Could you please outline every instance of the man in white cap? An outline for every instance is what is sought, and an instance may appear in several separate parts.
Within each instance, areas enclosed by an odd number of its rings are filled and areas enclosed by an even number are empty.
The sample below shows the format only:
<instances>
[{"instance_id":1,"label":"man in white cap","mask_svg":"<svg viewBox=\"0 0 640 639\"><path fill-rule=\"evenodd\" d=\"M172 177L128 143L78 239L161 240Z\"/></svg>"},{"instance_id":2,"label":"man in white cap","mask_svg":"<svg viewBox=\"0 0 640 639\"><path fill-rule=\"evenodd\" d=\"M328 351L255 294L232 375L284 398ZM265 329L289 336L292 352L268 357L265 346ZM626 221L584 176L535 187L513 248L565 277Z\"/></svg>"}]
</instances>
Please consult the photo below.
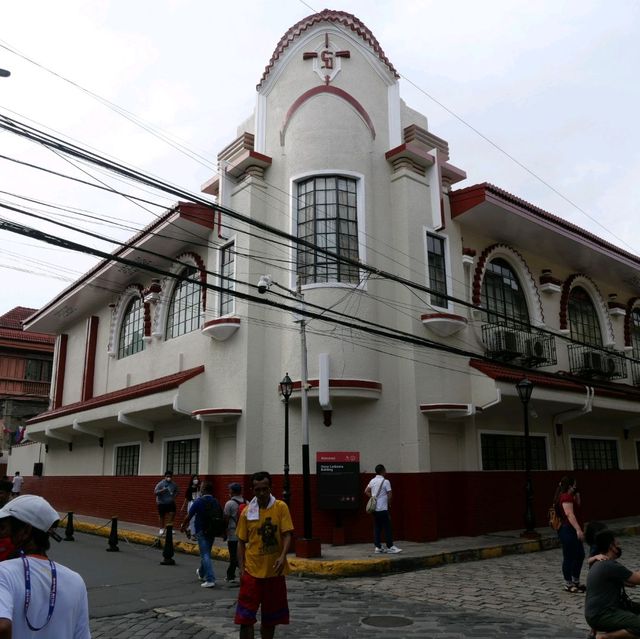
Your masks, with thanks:
<instances>
[{"instance_id":1,"label":"man in white cap","mask_svg":"<svg viewBox=\"0 0 640 639\"><path fill-rule=\"evenodd\" d=\"M59 521L59 515L44 498L34 495L24 495L15 498L0 509L0 544L11 548L10 558L0 563L0 639L90 639L87 592L83 579L79 574L50 560L46 554L50 546L50 537L60 540L54 529Z\"/></svg>"}]
</instances>

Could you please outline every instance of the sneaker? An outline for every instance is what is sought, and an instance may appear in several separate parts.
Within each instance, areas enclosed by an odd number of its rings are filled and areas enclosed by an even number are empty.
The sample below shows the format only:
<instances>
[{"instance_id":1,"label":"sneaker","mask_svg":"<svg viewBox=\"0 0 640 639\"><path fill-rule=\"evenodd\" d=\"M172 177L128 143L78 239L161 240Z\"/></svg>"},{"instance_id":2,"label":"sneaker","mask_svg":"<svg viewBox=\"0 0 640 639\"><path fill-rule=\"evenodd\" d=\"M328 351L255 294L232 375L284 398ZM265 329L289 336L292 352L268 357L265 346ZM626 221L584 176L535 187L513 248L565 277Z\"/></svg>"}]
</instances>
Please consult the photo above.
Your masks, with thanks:
<instances>
[{"instance_id":1,"label":"sneaker","mask_svg":"<svg viewBox=\"0 0 640 639\"><path fill-rule=\"evenodd\" d=\"M386 549L386 552L390 554L394 554L402 552L402 549L398 548L398 547L394 545Z\"/></svg>"},{"instance_id":2,"label":"sneaker","mask_svg":"<svg viewBox=\"0 0 640 639\"><path fill-rule=\"evenodd\" d=\"M387 552L388 551L384 548L380 547L375 547L374 549L374 553L377 554L383 554Z\"/></svg>"},{"instance_id":3,"label":"sneaker","mask_svg":"<svg viewBox=\"0 0 640 639\"><path fill-rule=\"evenodd\" d=\"M201 585L201 587L206 588L212 588L216 585L214 581L204 581Z\"/></svg>"},{"instance_id":4,"label":"sneaker","mask_svg":"<svg viewBox=\"0 0 640 639\"><path fill-rule=\"evenodd\" d=\"M162 537L165 533L165 529L164 528L160 528L158 534L158 536Z\"/></svg>"},{"instance_id":5,"label":"sneaker","mask_svg":"<svg viewBox=\"0 0 640 639\"><path fill-rule=\"evenodd\" d=\"M204 581L203 577L201 575L200 568L197 568L195 572L197 577L200 581Z\"/></svg>"}]
</instances>

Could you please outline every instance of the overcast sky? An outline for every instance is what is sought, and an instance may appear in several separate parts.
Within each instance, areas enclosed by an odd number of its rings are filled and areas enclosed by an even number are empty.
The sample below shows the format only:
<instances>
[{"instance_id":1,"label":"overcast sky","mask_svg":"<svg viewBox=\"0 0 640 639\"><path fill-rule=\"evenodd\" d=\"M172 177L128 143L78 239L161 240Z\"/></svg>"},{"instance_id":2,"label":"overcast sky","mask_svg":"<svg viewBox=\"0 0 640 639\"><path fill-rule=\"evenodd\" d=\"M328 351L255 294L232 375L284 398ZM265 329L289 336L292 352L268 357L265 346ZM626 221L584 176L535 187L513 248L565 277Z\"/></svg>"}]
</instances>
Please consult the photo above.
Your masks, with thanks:
<instances>
[{"instance_id":1,"label":"overcast sky","mask_svg":"<svg viewBox=\"0 0 640 639\"><path fill-rule=\"evenodd\" d=\"M293 0L229 2L202 0L26 0L4 4L0 21L0 43L79 85L81 89L1 47L0 68L11 70L10 78L0 78L0 113L45 126L126 163L196 192L215 172L216 154L236 136L236 126L253 112L256 85L279 39L291 25L314 11L328 8L352 12L371 29L391 62L401 75L401 94L408 105L428 116L430 130L449 141L452 163L468 172L468 179L456 187L489 181L634 253L640 253L637 207L640 200L640 91L636 73L640 54L640 4L635 0L516 1L438 0L409 1L369 0L320 5ZM63 222L122 240L154 219L152 213L121 199L0 159L0 203L24 203L6 192L88 211L109 223L90 224L84 219L60 218ZM0 231L1 314L17 305L39 308L93 264L93 259ZM91 180L65 160L5 132L0 132L0 154ZM190 158L89 96L88 89L174 138L201 158ZM110 251L112 246L0 210L1 216ZM93 171L100 179L131 192L130 187ZM495 145L484 140L468 125L479 131ZM494 148L499 146L519 163Z\"/></svg>"}]
</instances>

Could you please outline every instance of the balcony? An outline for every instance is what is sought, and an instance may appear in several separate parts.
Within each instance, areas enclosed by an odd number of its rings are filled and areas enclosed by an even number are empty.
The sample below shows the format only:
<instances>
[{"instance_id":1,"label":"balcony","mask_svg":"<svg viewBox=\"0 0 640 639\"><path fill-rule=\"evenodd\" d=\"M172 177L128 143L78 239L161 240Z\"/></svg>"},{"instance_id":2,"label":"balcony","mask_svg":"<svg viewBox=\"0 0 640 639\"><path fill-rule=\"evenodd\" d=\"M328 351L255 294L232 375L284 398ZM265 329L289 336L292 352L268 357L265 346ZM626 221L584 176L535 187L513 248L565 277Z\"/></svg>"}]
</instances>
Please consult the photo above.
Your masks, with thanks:
<instances>
[{"instance_id":1,"label":"balcony","mask_svg":"<svg viewBox=\"0 0 640 639\"><path fill-rule=\"evenodd\" d=\"M485 346L485 354L494 359L518 364L526 367L533 368L544 366L549 366L557 364L555 341L554 336L534 331L514 328L505 324L487 324L482 326L482 340Z\"/></svg>"},{"instance_id":2,"label":"balcony","mask_svg":"<svg viewBox=\"0 0 640 639\"><path fill-rule=\"evenodd\" d=\"M0 377L0 395L5 396L32 396L45 398L49 397L50 381L37 381L11 378L7 377Z\"/></svg>"},{"instance_id":3,"label":"balcony","mask_svg":"<svg viewBox=\"0 0 640 639\"><path fill-rule=\"evenodd\" d=\"M616 352L582 345L573 344L568 346L569 361L570 371L578 376L590 378L611 380L616 379L621 379L627 377L627 369L625 357L621 354Z\"/></svg>"}]
</instances>

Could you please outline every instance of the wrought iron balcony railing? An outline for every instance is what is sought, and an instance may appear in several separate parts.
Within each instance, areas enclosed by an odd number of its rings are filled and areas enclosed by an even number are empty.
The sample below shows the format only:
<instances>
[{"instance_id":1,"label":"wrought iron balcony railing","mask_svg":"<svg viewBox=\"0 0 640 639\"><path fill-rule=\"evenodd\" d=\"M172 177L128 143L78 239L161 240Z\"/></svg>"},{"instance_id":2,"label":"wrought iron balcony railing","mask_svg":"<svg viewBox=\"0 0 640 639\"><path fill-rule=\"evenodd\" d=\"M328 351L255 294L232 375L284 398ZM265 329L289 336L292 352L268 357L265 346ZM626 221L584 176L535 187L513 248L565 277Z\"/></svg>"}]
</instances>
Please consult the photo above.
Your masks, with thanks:
<instances>
[{"instance_id":1,"label":"wrought iron balcony railing","mask_svg":"<svg viewBox=\"0 0 640 639\"><path fill-rule=\"evenodd\" d=\"M621 354L615 351L575 344L572 344L567 346L568 350L570 371L575 374L583 377L601 379L621 379L627 377L627 369L625 357Z\"/></svg>"},{"instance_id":2,"label":"wrought iron balcony railing","mask_svg":"<svg viewBox=\"0 0 640 639\"><path fill-rule=\"evenodd\" d=\"M534 330L525 330L509 326L505 324L487 324L482 326L482 339L485 346L485 354L495 359L516 363L532 368L557 364L557 358L554 336L541 333Z\"/></svg>"}]
</instances>

